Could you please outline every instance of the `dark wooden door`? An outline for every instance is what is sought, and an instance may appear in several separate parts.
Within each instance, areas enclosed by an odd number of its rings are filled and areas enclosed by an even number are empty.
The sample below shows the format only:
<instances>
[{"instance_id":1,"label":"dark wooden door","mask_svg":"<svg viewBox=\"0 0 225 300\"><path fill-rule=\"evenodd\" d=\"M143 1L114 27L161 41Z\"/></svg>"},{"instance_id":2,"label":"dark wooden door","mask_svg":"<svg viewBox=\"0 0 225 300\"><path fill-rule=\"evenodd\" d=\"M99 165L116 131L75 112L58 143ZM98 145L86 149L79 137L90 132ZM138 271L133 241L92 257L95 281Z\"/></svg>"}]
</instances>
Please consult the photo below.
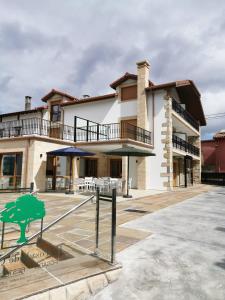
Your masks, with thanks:
<instances>
[{"instance_id":1,"label":"dark wooden door","mask_svg":"<svg viewBox=\"0 0 225 300\"><path fill-rule=\"evenodd\" d=\"M110 177L115 178L121 178L122 176L122 159L111 159L110 162Z\"/></svg>"},{"instance_id":2,"label":"dark wooden door","mask_svg":"<svg viewBox=\"0 0 225 300\"><path fill-rule=\"evenodd\" d=\"M87 159L89 158L85 159L85 176L88 177L97 177L97 159Z\"/></svg>"},{"instance_id":3,"label":"dark wooden door","mask_svg":"<svg viewBox=\"0 0 225 300\"><path fill-rule=\"evenodd\" d=\"M121 138L129 138L135 140L136 140L136 136L137 130L136 125L137 127L137 119L130 119L128 120L121 120Z\"/></svg>"}]
</instances>

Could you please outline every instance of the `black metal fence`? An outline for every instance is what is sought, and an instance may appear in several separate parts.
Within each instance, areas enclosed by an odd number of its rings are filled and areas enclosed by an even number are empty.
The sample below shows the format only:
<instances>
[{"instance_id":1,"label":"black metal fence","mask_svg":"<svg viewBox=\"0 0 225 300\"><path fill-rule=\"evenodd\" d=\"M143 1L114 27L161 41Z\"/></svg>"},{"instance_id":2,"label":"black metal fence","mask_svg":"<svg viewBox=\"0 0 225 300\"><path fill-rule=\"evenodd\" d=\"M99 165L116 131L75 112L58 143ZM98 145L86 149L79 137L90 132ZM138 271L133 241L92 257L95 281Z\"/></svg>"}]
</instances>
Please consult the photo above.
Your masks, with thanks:
<instances>
[{"instance_id":1,"label":"black metal fence","mask_svg":"<svg viewBox=\"0 0 225 300\"><path fill-rule=\"evenodd\" d=\"M0 138L6 138L31 135L36 135L50 137L58 139L67 140L73 141L74 137L74 129L73 127L56 122L53 122L39 118L30 118L26 119L18 120L4 122L0 123Z\"/></svg>"},{"instance_id":2,"label":"black metal fence","mask_svg":"<svg viewBox=\"0 0 225 300\"><path fill-rule=\"evenodd\" d=\"M198 123L187 110L185 110L174 98L172 101L172 106L173 110L179 114L183 118L191 125L196 129L199 131L199 125Z\"/></svg>"},{"instance_id":3,"label":"black metal fence","mask_svg":"<svg viewBox=\"0 0 225 300\"><path fill-rule=\"evenodd\" d=\"M103 202L110 203L110 211L107 215L107 219L111 219L110 222L110 244L109 249L110 253L106 256L109 256L109 260L111 264L115 264L116 248L116 189L112 189L112 193L111 195L107 194L100 194L100 192L99 188L97 188L96 195L96 236L95 241L96 239L96 244L95 255L103 258L104 259L108 260L108 258L103 256L104 255L101 250L102 237L99 235L102 233L100 227L101 221L100 223L101 217L100 219L101 204L99 203ZM103 210L107 209L104 206Z\"/></svg>"},{"instance_id":4,"label":"black metal fence","mask_svg":"<svg viewBox=\"0 0 225 300\"><path fill-rule=\"evenodd\" d=\"M220 185L225 186L225 173L212 173L202 172L201 175L201 182L204 183L209 184Z\"/></svg>"},{"instance_id":5,"label":"black metal fence","mask_svg":"<svg viewBox=\"0 0 225 300\"><path fill-rule=\"evenodd\" d=\"M173 146L173 147L181 150L194 155L198 156L200 155L200 151L199 148L198 148L182 139L175 135L174 134L172 138Z\"/></svg>"},{"instance_id":6,"label":"black metal fence","mask_svg":"<svg viewBox=\"0 0 225 300\"><path fill-rule=\"evenodd\" d=\"M79 126L79 120L84 120L81 118L75 117L74 128L75 128L74 135L74 141L77 142L100 141L114 140L123 139L129 139L149 144L151 144L151 132L144 129L128 123L121 123L99 124L95 123L94 125L90 125L89 121L85 120L86 121L85 126Z\"/></svg>"}]
</instances>

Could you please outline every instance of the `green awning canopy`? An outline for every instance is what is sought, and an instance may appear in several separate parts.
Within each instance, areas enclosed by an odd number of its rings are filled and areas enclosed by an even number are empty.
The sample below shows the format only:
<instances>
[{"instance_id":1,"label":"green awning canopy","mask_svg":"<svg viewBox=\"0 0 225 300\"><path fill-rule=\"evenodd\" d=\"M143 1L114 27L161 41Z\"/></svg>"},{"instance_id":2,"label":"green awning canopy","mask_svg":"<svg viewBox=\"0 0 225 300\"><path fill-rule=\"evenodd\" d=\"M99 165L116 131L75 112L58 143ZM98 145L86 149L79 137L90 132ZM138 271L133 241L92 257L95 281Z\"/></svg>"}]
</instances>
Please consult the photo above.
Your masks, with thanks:
<instances>
[{"instance_id":1,"label":"green awning canopy","mask_svg":"<svg viewBox=\"0 0 225 300\"><path fill-rule=\"evenodd\" d=\"M126 156L128 157L127 174L127 194L122 197L129 198L133 197L130 195L129 194L129 188L128 184L129 180L129 158L133 156L136 157L140 157L155 156L155 154L146 150L144 150L132 147L126 146L124 146L124 147L105 152L106 155L111 155Z\"/></svg>"},{"instance_id":2,"label":"green awning canopy","mask_svg":"<svg viewBox=\"0 0 225 300\"><path fill-rule=\"evenodd\" d=\"M125 147L120 148L105 152L106 155L110 155L127 156L145 157L147 156L155 156L155 154L146 150L144 150L132 147L127 146Z\"/></svg>"}]
</instances>

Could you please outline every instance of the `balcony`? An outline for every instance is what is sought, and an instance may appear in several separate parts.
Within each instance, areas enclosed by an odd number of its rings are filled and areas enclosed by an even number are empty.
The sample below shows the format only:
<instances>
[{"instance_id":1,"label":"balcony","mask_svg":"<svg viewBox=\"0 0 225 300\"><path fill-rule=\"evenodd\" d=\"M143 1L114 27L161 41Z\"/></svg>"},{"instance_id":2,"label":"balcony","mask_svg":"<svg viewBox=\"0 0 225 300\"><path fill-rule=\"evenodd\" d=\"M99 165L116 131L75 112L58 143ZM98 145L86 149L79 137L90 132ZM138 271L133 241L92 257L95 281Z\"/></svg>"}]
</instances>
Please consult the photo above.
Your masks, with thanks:
<instances>
[{"instance_id":1,"label":"balcony","mask_svg":"<svg viewBox=\"0 0 225 300\"><path fill-rule=\"evenodd\" d=\"M172 109L177 113L186 121L193 127L198 131L199 131L199 123L193 118L191 114L187 111L174 99L172 101Z\"/></svg>"},{"instance_id":2,"label":"balcony","mask_svg":"<svg viewBox=\"0 0 225 300\"><path fill-rule=\"evenodd\" d=\"M15 137L32 135L36 135L54 138L63 140L72 141L74 140L74 128L70 126L59 124L61 123L52 122L39 118L28 118L30 119L19 120L4 122L0 123L0 138L10 138Z\"/></svg>"},{"instance_id":3,"label":"balcony","mask_svg":"<svg viewBox=\"0 0 225 300\"><path fill-rule=\"evenodd\" d=\"M75 117L75 127L74 142L81 142L104 141L111 141L121 139L129 139L147 144L151 144L151 132L139 127L133 125L128 123L120 123L100 124L89 121L81 118ZM83 125L85 122L85 126L79 126L79 121L83 121Z\"/></svg>"},{"instance_id":4,"label":"balcony","mask_svg":"<svg viewBox=\"0 0 225 300\"><path fill-rule=\"evenodd\" d=\"M100 124L96 123L83 119L75 117L78 124L78 120L85 120L86 126L78 126L74 127L55 122L51 122L40 118L31 118L22 120L18 120L5 122L0 123L0 138L8 138L26 136L31 135L35 135L48 137L67 141L80 142L103 141L109 141L121 139L129 139L147 144L151 144L151 132L130 124L124 124L122 125L118 123L104 124Z\"/></svg>"},{"instance_id":5,"label":"balcony","mask_svg":"<svg viewBox=\"0 0 225 300\"><path fill-rule=\"evenodd\" d=\"M198 148L191 144L180 138L175 135L173 135L172 140L174 149L175 148L181 150L188 153L192 154L196 156L199 156L200 154L199 148Z\"/></svg>"}]
</instances>

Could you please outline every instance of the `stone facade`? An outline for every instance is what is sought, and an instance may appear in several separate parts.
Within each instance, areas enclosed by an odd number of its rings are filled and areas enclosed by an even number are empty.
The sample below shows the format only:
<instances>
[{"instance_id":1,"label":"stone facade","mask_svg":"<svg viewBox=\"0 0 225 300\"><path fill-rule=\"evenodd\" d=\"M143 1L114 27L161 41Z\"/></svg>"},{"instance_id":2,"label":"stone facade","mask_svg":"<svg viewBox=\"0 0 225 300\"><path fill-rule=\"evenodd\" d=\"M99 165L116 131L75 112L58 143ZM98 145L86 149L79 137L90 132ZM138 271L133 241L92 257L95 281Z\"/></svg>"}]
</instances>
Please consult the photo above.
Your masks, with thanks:
<instances>
[{"instance_id":1,"label":"stone facade","mask_svg":"<svg viewBox=\"0 0 225 300\"><path fill-rule=\"evenodd\" d=\"M143 128L147 130L149 130L149 124L147 116L147 97L146 93L145 88L149 86L149 63L146 61L142 61L137 63L138 85L137 92L138 90L137 103L137 126ZM148 164L147 159L144 157L138 159L137 170L137 188L140 189L146 189L147 184L148 180L147 176L148 172L147 173Z\"/></svg>"},{"instance_id":2,"label":"stone facade","mask_svg":"<svg viewBox=\"0 0 225 300\"><path fill-rule=\"evenodd\" d=\"M166 95L165 98L165 103L164 107L165 111L165 117L166 121L162 125L162 130L161 132L162 140L161 140L164 145L164 152L163 157L164 155L164 161L163 161L161 166L166 167L166 172L160 173L161 177L165 178L163 185L169 190L171 190L173 186L173 157L172 136L173 131L172 124L172 99Z\"/></svg>"},{"instance_id":3,"label":"stone facade","mask_svg":"<svg viewBox=\"0 0 225 300\"><path fill-rule=\"evenodd\" d=\"M194 159L192 164L193 170L193 184L197 184L201 183L201 155L200 158L198 160ZM199 148L201 154L201 142L200 135L198 136L193 136L189 137L189 142L191 143L195 146Z\"/></svg>"}]
</instances>

